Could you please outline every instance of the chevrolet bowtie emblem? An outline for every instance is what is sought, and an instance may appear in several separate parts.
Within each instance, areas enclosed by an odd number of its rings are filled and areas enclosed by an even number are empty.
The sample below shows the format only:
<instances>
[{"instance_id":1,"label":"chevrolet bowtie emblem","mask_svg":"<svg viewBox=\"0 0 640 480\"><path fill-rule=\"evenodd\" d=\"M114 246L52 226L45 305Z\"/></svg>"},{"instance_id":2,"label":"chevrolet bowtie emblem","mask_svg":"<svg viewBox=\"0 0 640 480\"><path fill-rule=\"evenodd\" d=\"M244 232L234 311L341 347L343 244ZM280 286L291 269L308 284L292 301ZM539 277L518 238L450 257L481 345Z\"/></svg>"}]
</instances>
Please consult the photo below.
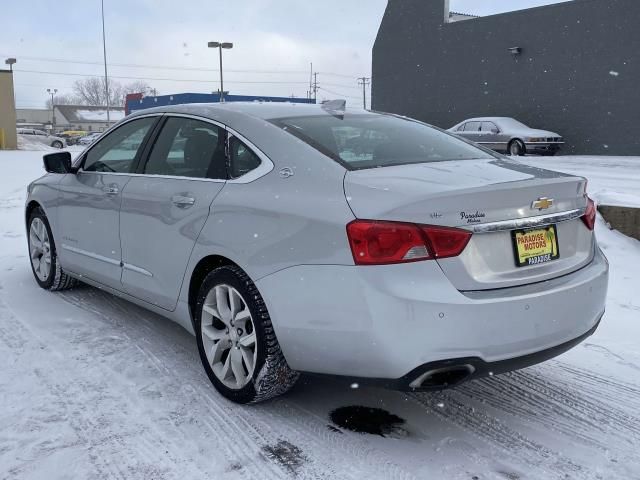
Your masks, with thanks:
<instances>
[{"instance_id":1,"label":"chevrolet bowtie emblem","mask_svg":"<svg viewBox=\"0 0 640 480\"><path fill-rule=\"evenodd\" d=\"M542 197L537 200L533 202L531 207L532 209L543 210L550 208L554 204L554 200L546 197Z\"/></svg>"}]
</instances>

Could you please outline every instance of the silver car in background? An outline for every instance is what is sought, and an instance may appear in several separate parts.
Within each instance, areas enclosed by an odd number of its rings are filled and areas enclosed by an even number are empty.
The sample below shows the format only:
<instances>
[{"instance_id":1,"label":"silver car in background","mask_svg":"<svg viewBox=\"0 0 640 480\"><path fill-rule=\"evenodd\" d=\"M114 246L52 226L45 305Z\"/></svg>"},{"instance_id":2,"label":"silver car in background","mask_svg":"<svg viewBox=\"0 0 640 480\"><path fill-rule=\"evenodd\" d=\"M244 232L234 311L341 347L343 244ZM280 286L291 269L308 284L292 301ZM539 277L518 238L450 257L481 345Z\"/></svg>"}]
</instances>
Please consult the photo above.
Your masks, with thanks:
<instances>
[{"instance_id":1,"label":"silver car in background","mask_svg":"<svg viewBox=\"0 0 640 480\"><path fill-rule=\"evenodd\" d=\"M43 130L26 128L17 128L17 135L24 137L25 140L31 143L38 143L55 148L61 149L67 146L67 142L64 138L53 135L51 135Z\"/></svg>"},{"instance_id":2,"label":"silver car in background","mask_svg":"<svg viewBox=\"0 0 640 480\"><path fill-rule=\"evenodd\" d=\"M84 136L80 138L77 142L78 145L87 146L88 146L95 142L101 135L103 134L99 132L95 132Z\"/></svg>"},{"instance_id":3,"label":"silver car in background","mask_svg":"<svg viewBox=\"0 0 640 480\"><path fill-rule=\"evenodd\" d=\"M563 137L553 132L531 128L512 118L506 117L482 117L469 119L454 126L449 131L492 150L507 153L513 156L522 156L528 154L535 154L552 156L556 154L564 143Z\"/></svg>"},{"instance_id":4,"label":"silver car in background","mask_svg":"<svg viewBox=\"0 0 640 480\"><path fill-rule=\"evenodd\" d=\"M84 281L174 320L195 335L202 363L213 385L226 397L241 404L260 401L288 391L302 372L340 376L350 384L354 378L403 390L432 390L538 363L566 351L594 332L604 312L609 266L594 237L595 206L586 193L586 179L530 167L490 152L423 123L391 115L314 105L232 103L170 106L142 111L123 120L72 161L69 152L44 155L47 174L29 185L25 214L32 270L39 286L60 291Z\"/></svg>"}]
</instances>

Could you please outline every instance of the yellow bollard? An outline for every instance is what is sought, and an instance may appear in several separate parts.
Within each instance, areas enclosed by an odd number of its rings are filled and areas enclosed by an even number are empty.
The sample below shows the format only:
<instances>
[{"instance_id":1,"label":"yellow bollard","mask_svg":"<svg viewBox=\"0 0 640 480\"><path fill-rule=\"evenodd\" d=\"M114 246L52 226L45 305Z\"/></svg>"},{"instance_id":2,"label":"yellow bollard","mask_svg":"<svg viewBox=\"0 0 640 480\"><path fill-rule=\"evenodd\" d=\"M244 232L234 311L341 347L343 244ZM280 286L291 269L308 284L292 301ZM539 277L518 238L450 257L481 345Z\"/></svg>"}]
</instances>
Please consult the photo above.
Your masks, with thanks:
<instances>
[{"instance_id":1,"label":"yellow bollard","mask_svg":"<svg viewBox=\"0 0 640 480\"><path fill-rule=\"evenodd\" d=\"M5 138L4 129L0 128L0 149L5 149Z\"/></svg>"}]
</instances>

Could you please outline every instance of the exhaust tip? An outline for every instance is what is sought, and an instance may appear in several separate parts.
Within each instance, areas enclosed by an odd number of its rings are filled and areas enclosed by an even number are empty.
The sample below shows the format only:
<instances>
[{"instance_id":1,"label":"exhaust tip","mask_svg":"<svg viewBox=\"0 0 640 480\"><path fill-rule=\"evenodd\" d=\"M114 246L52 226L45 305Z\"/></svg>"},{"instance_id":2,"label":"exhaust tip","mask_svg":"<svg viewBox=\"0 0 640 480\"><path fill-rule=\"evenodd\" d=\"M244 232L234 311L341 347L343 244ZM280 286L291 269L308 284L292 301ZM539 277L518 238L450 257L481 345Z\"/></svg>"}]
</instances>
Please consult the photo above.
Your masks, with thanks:
<instances>
[{"instance_id":1,"label":"exhaust tip","mask_svg":"<svg viewBox=\"0 0 640 480\"><path fill-rule=\"evenodd\" d=\"M457 385L463 382L473 375L475 368L471 365L466 364L464 365L457 365L430 370L417 377L409 386L413 389L446 389Z\"/></svg>"}]
</instances>

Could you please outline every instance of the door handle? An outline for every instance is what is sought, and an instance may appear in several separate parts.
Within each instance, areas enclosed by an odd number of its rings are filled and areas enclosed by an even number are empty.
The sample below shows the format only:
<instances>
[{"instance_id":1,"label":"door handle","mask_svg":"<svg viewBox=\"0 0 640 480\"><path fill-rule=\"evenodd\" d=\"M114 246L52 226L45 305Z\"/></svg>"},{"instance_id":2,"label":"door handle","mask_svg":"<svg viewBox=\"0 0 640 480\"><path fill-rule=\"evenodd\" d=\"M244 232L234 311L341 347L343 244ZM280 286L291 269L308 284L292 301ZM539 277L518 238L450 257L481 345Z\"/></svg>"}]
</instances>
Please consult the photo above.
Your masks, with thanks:
<instances>
[{"instance_id":1,"label":"door handle","mask_svg":"<svg viewBox=\"0 0 640 480\"><path fill-rule=\"evenodd\" d=\"M176 206L180 208L188 208L194 205L195 203L195 198L186 196L178 195L176 195L171 198L172 203Z\"/></svg>"},{"instance_id":2,"label":"door handle","mask_svg":"<svg viewBox=\"0 0 640 480\"><path fill-rule=\"evenodd\" d=\"M103 187L102 191L108 195L116 195L119 193L119 189L117 184L113 184Z\"/></svg>"}]
</instances>

